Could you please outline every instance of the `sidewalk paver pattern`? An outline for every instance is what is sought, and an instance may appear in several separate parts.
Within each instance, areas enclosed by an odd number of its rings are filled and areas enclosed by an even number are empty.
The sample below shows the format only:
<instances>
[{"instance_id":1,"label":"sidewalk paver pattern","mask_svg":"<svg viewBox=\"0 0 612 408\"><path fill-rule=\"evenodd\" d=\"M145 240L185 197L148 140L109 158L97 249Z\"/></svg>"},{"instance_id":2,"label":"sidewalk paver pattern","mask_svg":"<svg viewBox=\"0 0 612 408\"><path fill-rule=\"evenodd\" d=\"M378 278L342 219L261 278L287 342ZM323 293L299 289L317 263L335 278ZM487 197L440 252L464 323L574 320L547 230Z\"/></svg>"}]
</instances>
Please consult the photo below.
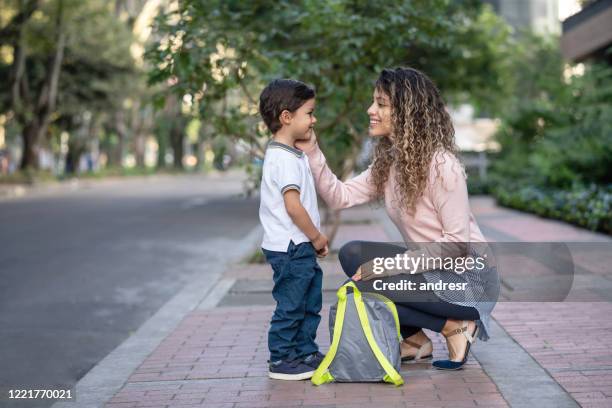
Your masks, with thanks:
<instances>
[{"instance_id":1,"label":"sidewalk paver pattern","mask_svg":"<svg viewBox=\"0 0 612 408\"><path fill-rule=\"evenodd\" d=\"M225 307L190 312L179 325L136 370L117 394L107 403L105 407L192 407L196 406L233 408L248 407L442 407L509 406L496 385L472 356L463 371L448 372L432 369L430 363L404 364L401 369L406 385L397 388L387 384L337 383L314 387L309 381L285 382L267 379L267 328L273 309L269 293L270 304L253 306ZM527 352L583 407L612 407L612 350L609 346L612 336L612 302L519 303L500 302L492 315L514 340ZM497 207L488 199L475 198L473 202L473 210L481 225L521 241L587 241L610 242L608 237L533 216ZM345 211L349 224L341 225L334 248L351 239L385 240L384 230L379 224L368 220L371 209L363 207ZM268 266L235 265L225 275L236 279L261 281L269 278ZM329 348L328 319L329 303L322 312L322 321L319 327L318 341L324 352ZM327 279L341 281L342 273L335 259L320 262ZM447 354L443 338L438 334L427 332L434 342L434 359L445 358ZM612 279L612 272L603 274L604 279ZM477 343L475 347L487 347L486 343Z\"/></svg>"}]
</instances>

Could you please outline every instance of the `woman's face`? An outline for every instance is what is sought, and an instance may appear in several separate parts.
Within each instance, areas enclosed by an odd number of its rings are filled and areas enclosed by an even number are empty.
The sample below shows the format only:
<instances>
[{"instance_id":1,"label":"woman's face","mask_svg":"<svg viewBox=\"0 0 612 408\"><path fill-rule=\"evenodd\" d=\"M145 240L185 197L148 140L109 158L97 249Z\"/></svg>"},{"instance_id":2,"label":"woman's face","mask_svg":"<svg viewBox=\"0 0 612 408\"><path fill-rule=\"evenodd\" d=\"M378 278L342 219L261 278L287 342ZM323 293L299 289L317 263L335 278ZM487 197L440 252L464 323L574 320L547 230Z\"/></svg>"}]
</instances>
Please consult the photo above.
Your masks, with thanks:
<instances>
[{"instance_id":1,"label":"woman's face","mask_svg":"<svg viewBox=\"0 0 612 408\"><path fill-rule=\"evenodd\" d=\"M391 109L390 98L384 93L376 89L373 95L373 102L367 111L369 118L369 135L372 137L385 137L390 135L391 131Z\"/></svg>"}]
</instances>

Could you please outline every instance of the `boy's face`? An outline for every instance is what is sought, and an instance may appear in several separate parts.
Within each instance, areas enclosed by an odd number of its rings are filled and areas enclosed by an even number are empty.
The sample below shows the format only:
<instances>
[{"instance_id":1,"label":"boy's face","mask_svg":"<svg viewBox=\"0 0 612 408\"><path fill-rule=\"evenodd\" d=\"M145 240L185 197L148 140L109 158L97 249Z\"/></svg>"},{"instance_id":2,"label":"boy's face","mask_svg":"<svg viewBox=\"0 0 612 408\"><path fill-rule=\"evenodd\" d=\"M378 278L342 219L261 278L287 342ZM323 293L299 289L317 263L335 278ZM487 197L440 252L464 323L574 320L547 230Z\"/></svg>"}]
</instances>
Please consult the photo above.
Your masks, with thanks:
<instances>
[{"instance_id":1,"label":"boy's face","mask_svg":"<svg viewBox=\"0 0 612 408\"><path fill-rule=\"evenodd\" d=\"M309 140L312 136L312 130L314 125L317 121L316 117L314 116L315 98L313 98L308 100L299 108L291 114L291 121L287 126L295 140Z\"/></svg>"}]
</instances>

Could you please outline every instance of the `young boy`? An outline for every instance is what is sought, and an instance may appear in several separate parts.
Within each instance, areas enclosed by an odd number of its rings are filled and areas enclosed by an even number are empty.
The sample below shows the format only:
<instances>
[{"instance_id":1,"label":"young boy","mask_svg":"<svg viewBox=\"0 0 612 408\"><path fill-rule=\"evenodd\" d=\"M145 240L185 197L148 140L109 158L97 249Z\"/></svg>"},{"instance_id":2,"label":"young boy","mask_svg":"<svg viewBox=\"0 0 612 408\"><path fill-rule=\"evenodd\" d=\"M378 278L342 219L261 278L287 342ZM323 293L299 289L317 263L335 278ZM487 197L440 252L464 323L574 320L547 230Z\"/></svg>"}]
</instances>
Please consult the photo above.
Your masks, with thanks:
<instances>
[{"instance_id":1,"label":"young boy","mask_svg":"<svg viewBox=\"0 0 612 408\"><path fill-rule=\"evenodd\" d=\"M268 335L268 344L270 352L269 377L282 380L301 380L310 378L323 358L315 341L322 303L322 272L315 258L326 256L328 252L328 239L320 230L320 220L314 183L306 155L294 147L296 140L307 140L311 137L313 126L316 122L313 112L315 105L315 91L300 81L286 79L271 81L260 96L260 114L273 136L266 149L261 180L261 198L259 214L264 231L262 249L273 270L273 297L277 303Z\"/></svg>"}]
</instances>

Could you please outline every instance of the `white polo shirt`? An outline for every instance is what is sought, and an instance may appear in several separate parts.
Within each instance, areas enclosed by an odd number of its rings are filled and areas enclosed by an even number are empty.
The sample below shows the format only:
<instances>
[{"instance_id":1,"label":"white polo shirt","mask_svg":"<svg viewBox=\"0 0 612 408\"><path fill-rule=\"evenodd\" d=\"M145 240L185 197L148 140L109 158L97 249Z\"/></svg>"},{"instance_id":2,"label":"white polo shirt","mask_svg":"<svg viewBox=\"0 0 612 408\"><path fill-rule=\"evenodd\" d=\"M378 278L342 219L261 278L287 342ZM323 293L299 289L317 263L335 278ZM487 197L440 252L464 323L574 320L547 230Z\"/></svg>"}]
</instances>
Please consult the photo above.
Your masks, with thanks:
<instances>
[{"instance_id":1,"label":"white polo shirt","mask_svg":"<svg viewBox=\"0 0 612 408\"><path fill-rule=\"evenodd\" d=\"M295 225L287 212L284 204L283 193L291 188L300 192L300 201L316 227L320 230L320 218L317 205L317 197L312 174L308 162L307 156L301 151L293 147L272 140L267 147L264 159L260 191L260 204L259 215L264 231L262 247L267 250L281 252L287 252L288 247L291 240L296 244L310 241L306 235Z\"/></svg>"}]
</instances>

